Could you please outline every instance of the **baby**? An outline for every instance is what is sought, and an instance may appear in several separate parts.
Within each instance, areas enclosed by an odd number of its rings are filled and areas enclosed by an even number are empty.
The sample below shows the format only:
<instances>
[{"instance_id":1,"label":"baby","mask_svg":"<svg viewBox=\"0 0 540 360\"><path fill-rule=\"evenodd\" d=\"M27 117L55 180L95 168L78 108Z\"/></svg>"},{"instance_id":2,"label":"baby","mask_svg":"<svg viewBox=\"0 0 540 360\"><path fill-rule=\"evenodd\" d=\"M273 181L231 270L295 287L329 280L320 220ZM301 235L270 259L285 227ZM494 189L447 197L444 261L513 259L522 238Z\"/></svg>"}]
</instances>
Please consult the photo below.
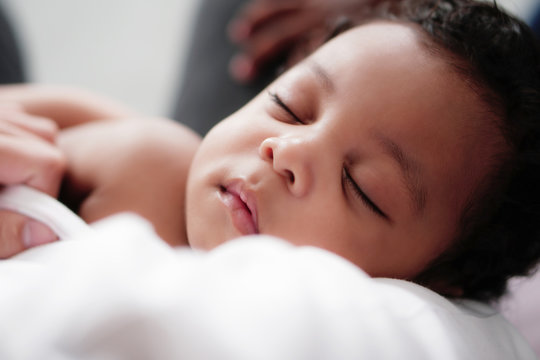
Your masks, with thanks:
<instances>
[{"instance_id":1,"label":"baby","mask_svg":"<svg viewBox=\"0 0 540 360\"><path fill-rule=\"evenodd\" d=\"M528 273L540 256L538 229L538 153L540 62L534 37L525 25L500 11L496 6L467 0L385 2L365 18L362 24L336 36L279 78L252 101L214 127L200 143L193 133L166 121L100 121L65 129L58 140L68 159L68 186L83 218L90 221L121 210L132 209L151 219L162 236L172 244L189 243L190 247L209 250L244 234L270 234L295 244L320 247L344 257L374 277L409 279L447 296L491 300L503 295L508 277ZM31 113L32 95L21 100L20 89L4 89L3 97L22 102ZM182 221L185 184L185 229ZM140 188L152 188L147 197Z\"/></svg>"},{"instance_id":2,"label":"baby","mask_svg":"<svg viewBox=\"0 0 540 360\"><path fill-rule=\"evenodd\" d=\"M497 8L461 0L436 7L429 1L404 2L397 11L401 21L371 19L322 46L318 51L270 85L268 90L214 128L203 141L193 161L188 181L186 214L188 239L192 247L209 249L239 235L262 233L279 236L297 245L313 245L327 249L352 261L371 275L416 280L444 294L486 299L501 295L510 268L522 273L537 259L538 235L530 209L518 210L538 202L532 191L518 188L536 180L538 168L516 167L523 162L521 153L537 151L538 81L538 60L533 36L509 18L500 19ZM513 228L516 215L522 217L518 229ZM485 17L485 23L472 20ZM520 50L511 50L510 46L518 45ZM529 172L526 177L517 171ZM506 39L503 34L512 29Z\"/></svg>"}]
</instances>

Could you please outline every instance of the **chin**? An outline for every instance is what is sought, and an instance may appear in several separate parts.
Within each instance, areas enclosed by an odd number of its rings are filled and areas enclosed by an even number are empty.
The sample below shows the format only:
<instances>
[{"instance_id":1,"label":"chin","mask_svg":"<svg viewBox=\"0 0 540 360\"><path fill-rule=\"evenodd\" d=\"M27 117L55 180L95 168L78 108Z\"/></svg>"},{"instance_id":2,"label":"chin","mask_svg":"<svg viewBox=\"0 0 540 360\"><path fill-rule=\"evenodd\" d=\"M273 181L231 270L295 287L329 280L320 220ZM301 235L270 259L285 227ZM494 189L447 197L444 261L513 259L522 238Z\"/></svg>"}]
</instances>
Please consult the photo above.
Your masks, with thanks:
<instances>
[{"instance_id":1,"label":"chin","mask_svg":"<svg viewBox=\"0 0 540 360\"><path fill-rule=\"evenodd\" d=\"M201 231L190 231L188 228L188 243L191 248L199 250L211 250L216 247L235 237L225 238L222 232L216 233L209 231L208 225L207 227L202 227ZM217 228L217 226L213 225L214 226Z\"/></svg>"}]
</instances>

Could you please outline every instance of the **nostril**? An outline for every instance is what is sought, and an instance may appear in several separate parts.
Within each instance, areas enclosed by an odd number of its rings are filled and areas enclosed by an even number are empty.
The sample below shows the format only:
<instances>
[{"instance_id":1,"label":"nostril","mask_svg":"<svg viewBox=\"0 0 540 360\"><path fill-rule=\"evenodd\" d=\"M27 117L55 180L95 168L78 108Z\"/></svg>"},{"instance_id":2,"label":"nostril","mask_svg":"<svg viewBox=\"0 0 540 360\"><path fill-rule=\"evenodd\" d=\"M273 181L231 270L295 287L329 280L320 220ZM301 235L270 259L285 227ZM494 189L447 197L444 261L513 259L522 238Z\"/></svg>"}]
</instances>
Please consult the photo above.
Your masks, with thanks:
<instances>
[{"instance_id":1,"label":"nostril","mask_svg":"<svg viewBox=\"0 0 540 360\"><path fill-rule=\"evenodd\" d=\"M274 156L273 155L273 149L270 147L268 147L265 151L265 155L269 160L273 160Z\"/></svg>"},{"instance_id":2,"label":"nostril","mask_svg":"<svg viewBox=\"0 0 540 360\"><path fill-rule=\"evenodd\" d=\"M267 145L265 140L259 149L259 156L263 159L267 161L273 161L274 157L273 150L272 146L269 146Z\"/></svg>"},{"instance_id":3,"label":"nostril","mask_svg":"<svg viewBox=\"0 0 540 360\"><path fill-rule=\"evenodd\" d=\"M284 172L286 176L287 176L290 183L293 184L295 181L295 177L293 172L289 170L285 170Z\"/></svg>"}]
</instances>

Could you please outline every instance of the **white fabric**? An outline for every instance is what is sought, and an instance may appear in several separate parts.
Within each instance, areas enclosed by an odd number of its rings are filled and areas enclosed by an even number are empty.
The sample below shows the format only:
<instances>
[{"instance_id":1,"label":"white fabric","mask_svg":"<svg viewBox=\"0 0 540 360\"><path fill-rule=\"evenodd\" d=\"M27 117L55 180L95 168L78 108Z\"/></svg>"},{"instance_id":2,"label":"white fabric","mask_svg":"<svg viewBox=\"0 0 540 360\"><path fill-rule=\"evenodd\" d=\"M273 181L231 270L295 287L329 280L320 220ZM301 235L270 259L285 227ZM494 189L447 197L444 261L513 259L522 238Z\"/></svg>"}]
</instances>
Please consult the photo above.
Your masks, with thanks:
<instances>
[{"instance_id":1,"label":"white fabric","mask_svg":"<svg viewBox=\"0 0 540 360\"><path fill-rule=\"evenodd\" d=\"M57 234L60 239L67 239L74 236L79 236L85 232L90 231L90 227L81 219L64 205L49 196L30 187L23 185L15 185L6 187L0 190L0 209L15 211L40 221L47 225Z\"/></svg>"},{"instance_id":2,"label":"white fabric","mask_svg":"<svg viewBox=\"0 0 540 360\"><path fill-rule=\"evenodd\" d=\"M509 292L502 300L499 306L501 312L523 335L538 356L540 356L540 313L539 309L540 299L540 269L538 269L531 277L525 278L515 278L510 281L509 286Z\"/></svg>"},{"instance_id":3,"label":"white fabric","mask_svg":"<svg viewBox=\"0 0 540 360\"><path fill-rule=\"evenodd\" d=\"M453 303L422 287L401 280L373 279L345 260L324 250L307 247L294 247L280 240L266 236L240 238L207 253L196 252L188 249L172 249L159 239L147 222L133 215L119 215L103 221L73 241L63 241L32 249L6 261L0 261L0 359L212 359L250 360L379 359L535 359L530 349L508 323L487 306L473 302Z\"/></svg>"}]
</instances>

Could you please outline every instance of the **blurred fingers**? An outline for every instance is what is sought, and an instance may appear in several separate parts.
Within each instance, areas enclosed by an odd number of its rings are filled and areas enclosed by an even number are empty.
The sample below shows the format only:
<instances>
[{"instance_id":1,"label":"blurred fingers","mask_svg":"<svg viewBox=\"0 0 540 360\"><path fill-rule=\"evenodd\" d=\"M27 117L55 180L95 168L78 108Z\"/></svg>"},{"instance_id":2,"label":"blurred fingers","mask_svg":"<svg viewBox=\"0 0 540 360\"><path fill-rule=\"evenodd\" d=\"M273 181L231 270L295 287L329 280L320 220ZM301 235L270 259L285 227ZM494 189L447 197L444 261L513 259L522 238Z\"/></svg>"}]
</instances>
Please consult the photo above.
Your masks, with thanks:
<instances>
[{"instance_id":1,"label":"blurred fingers","mask_svg":"<svg viewBox=\"0 0 540 360\"><path fill-rule=\"evenodd\" d=\"M0 210L0 259L8 258L29 248L40 245L52 242L58 239L54 232L41 223L14 212L4 210Z\"/></svg>"},{"instance_id":2,"label":"blurred fingers","mask_svg":"<svg viewBox=\"0 0 540 360\"><path fill-rule=\"evenodd\" d=\"M18 132L14 129L20 129L24 130L28 133L32 134L53 143L58 133L58 126L53 120L28 114L23 111L22 107L16 104L0 104L0 123L2 131L9 131L10 128L14 133Z\"/></svg>"},{"instance_id":3,"label":"blurred fingers","mask_svg":"<svg viewBox=\"0 0 540 360\"><path fill-rule=\"evenodd\" d=\"M252 81L261 71L266 65L288 53L288 51L303 41L306 34L317 25L319 20L316 12L305 10L299 18L292 12L288 16L281 18L279 22L271 23L267 23L265 27L261 28L246 41L240 53L232 59L229 67L232 77L236 80L244 83Z\"/></svg>"},{"instance_id":4,"label":"blurred fingers","mask_svg":"<svg viewBox=\"0 0 540 360\"><path fill-rule=\"evenodd\" d=\"M0 153L2 156L2 161L0 161L0 184L8 185L13 184L26 184L50 195L56 197L58 193L61 181L66 168L66 160L64 154L55 146L43 140L28 138L17 136L0 135Z\"/></svg>"},{"instance_id":5,"label":"blurred fingers","mask_svg":"<svg viewBox=\"0 0 540 360\"><path fill-rule=\"evenodd\" d=\"M279 22L280 17L285 16L290 12L298 10L301 5L302 1L298 0L291 0L287 1L281 0L256 0L250 2L241 9L236 17L231 22L227 30L230 38L233 42L240 43L247 40L251 36L260 28L264 27L266 23Z\"/></svg>"}]
</instances>

